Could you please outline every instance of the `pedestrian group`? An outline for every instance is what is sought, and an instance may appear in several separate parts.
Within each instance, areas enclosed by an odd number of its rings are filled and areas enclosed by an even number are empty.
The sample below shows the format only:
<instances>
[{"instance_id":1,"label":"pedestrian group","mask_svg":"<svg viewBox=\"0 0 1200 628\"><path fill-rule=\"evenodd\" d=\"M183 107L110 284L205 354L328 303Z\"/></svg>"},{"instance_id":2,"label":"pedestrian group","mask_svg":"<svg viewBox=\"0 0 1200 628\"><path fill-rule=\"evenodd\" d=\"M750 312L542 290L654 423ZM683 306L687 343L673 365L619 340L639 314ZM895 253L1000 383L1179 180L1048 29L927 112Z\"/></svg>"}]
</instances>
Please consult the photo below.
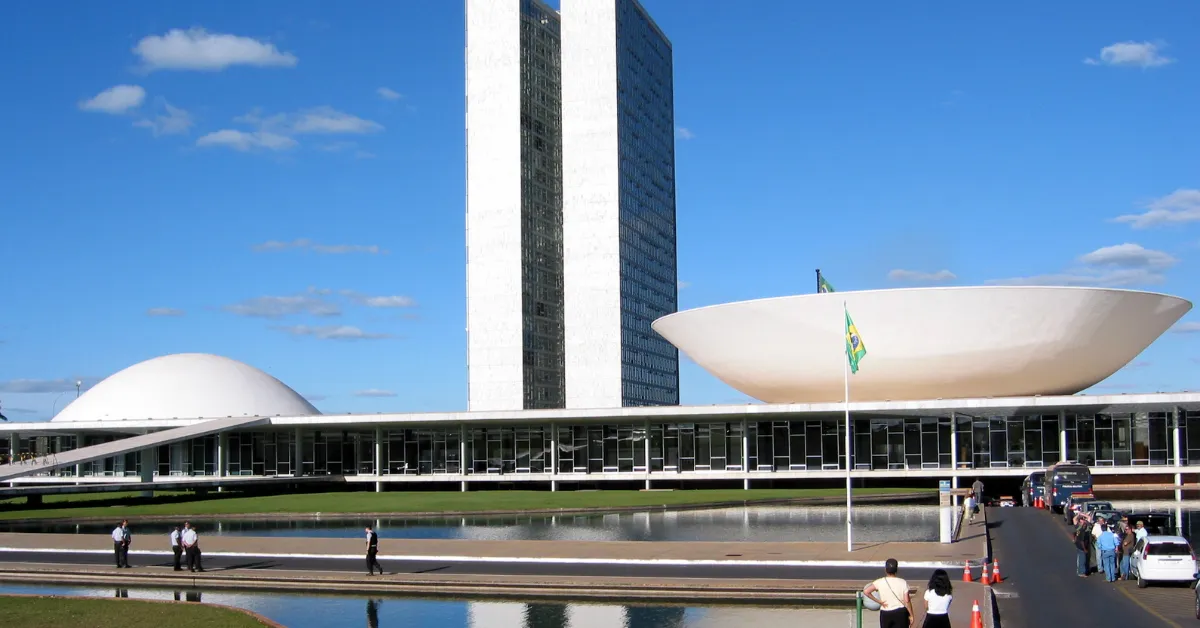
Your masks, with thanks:
<instances>
[{"instance_id":1,"label":"pedestrian group","mask_svg":"<svg viewBox=\"0 0 1200 628\"><path fill-rule=\"evenodd\" d=\"M204 572L198 532L190 523L185 521L181 526L175 526L169 533L169 541L173 556L173 571L183 571L182 562L185 558L189 572ZM128 520L122 520L111 534L114 546L114 555L117 568L129 568L128 555L132 540L132 536ZM366 557L367 575L374 576L377 569L380 575L384 575L384 569L377 559L378 553L378 534L368 525L365 529L366 537Z\"/></svg>"},{"instance_id":2,"label":"pedestrian group","mask_svg":"<svg viewBox=\"0 0 1200 628\"><path fill-rule=\"evenodd\" d=\"M879 619L881 628L908 628L914 625L916 619L907 581L898 576L898 560L889 557L884 564L884 576L867 585L862 594L880 606ZM943 569L936 569L929 580L923 599L925 613L922 628L950 628L949 609L953 598L951 581L947 572Z\"/></svg>"},{"instance_id":3,"label":"pedestrian group","mask_svg":"<svg viewBox=\"0 0 1200 628\"><path fill-rule=\"evenodd\" d=\"M1091 570L1091 562L1095 559L1097 572L1104 574L1106 581L1130 580L1130 559L1137 541L1149 535L1142 521L1137 521L1135 525L1131 526L1127 517L1123 516L1120 520L1111 522L1095 513L1075 513L1073 521L1074 529L1074 540L1077 551L1077 575L1082 578L1087 578Z\"/></svg>"}]
</instances>

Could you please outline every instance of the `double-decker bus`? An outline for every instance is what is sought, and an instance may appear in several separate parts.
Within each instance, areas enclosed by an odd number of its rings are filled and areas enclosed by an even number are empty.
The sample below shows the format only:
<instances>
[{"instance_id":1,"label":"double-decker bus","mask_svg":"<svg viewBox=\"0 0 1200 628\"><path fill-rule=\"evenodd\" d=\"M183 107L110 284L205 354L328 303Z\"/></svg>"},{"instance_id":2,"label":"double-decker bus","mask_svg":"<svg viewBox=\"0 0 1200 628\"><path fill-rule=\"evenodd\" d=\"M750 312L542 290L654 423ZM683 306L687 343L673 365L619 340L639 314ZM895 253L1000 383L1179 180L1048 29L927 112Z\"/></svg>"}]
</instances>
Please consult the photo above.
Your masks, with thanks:
<instances>
[{"instance_id":1,"label":"double-decker bus","mask_svg":"<svg viewBox=\"0 0 1200 628\"><path fill-rule=\"evenodd\" d=\"M1044 482L1044 498L1053 512L1060 513L1064 504L1073 493L1086 493L1092 491L1092 477L1088 466L1077 462L1065 461L1052 465L1045 471Z\"/></svg>"}]
</instances>

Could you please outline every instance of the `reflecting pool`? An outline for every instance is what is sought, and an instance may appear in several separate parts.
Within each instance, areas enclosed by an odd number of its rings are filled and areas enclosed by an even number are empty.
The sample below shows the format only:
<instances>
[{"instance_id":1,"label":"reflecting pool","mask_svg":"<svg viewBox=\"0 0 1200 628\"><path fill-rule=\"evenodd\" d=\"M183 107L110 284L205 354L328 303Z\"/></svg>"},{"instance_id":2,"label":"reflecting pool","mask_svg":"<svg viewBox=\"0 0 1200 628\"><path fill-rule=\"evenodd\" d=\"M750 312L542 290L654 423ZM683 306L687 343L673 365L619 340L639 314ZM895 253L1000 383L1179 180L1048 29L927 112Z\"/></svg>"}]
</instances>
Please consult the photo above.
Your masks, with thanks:
<instances>
[{"instance_id":1,"label":"reflecting pool","mask_svg":"<svg viewBox=\"0 0 1200 628\"><path fill-rule=\"evenodd\" d=\"M364 523L372 523L382 538L510 540L650 541L842 541L845 533L845 508L826 506L751 506L714 509L567 515L498 515L434 518L386 518L371 520L356 518L304 518L277 520L218 519L207 521L191 519L207 535L330 537L360 537ZM895 505L885 506L870 505L854 508L855 539L864 542L905 541L936 541L938 537L938 508L934 506ZM58 522L0 524L1 532L38 532L107 534L113 523L70 524ZM170 524L154 522L140 523L132 520L135 533L150 534L157 525L166 533Z\"/></svg>"},{"instance_id":2,"label":"reflecting pool","mask_svg":"<svg viewBox=\"0 0 1200 628\"><path fill-rule=\"evenodd\" d=\"M709 607L649 606L610 604L442 600L395 598L330 597L256 593L237 593L193 590L179 591L148 589L0 586L0 593L117 597L215 603L251 610L290 628L333 628L345 626L376 628L730 628L746 626L757 628L792 628L799 626L842 628L855 625L853 608L715 606ZM876 623L873 613L864 618L864 626Z\"/></svg>"}]
</instances>

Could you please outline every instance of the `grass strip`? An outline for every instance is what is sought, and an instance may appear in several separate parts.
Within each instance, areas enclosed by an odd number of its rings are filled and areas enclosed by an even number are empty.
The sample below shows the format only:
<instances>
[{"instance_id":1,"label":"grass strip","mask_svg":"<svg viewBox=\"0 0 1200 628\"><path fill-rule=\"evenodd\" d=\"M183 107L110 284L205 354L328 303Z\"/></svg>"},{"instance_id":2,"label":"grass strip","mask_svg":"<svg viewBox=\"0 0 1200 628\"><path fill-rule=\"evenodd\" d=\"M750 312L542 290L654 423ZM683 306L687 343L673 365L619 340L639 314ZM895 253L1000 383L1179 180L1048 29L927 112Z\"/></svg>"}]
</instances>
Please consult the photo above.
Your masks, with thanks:
<instances>
[{"instance_id":1,"label":"grass strip","mask_svg":"<svg viewBox=\"0 0 1200 628\"><path fill-rule=\"evenodd\" d=\"M193 603L183 603L120 599L106 599L36 596L0 596L4 625L28 628L262 628L269 626L250 614L222 607Z\"/></svg>"},{"instance_id":2,"label":"grass strip","mask_svg":"<svg viewBox=\"0 0 1200 628\"><path fill-rule=\"evenodd\" d=\"M408 513L428 513L515 512L564 509L605 509L714 504L749 501L842 496L842 488L814 488L810 489L737 489L650 491L611 490L577 491L381 492L343 492L246 495L227 493L200 495L175 495L147 498L128 495L107 500L81 499L76 495L55 496L61 499L32 507L9 505L0 513L1 520L62 518L250 515L390 513L401 515ZM890 488L855 488L854 495L865 496L928 491L932 497L937 489Z\"/></svg>"}]
</instances>

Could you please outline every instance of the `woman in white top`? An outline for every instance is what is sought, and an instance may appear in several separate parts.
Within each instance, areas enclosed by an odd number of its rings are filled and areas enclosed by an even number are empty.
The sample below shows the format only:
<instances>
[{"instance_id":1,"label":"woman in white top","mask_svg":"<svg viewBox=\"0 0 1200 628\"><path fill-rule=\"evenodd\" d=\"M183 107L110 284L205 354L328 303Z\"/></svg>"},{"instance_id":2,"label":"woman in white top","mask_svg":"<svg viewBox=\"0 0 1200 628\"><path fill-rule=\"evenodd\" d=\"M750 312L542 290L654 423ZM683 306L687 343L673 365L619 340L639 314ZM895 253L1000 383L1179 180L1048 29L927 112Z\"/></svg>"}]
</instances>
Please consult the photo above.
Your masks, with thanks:
<instances>
[{"instance_id":1,"label":"woman in white top","mask_svg":"<svg viewBox=\"0 0 1200 628\"><path fill-rule=\"evenodd\" d=\"M876 580L864 588L863 594L880 605L880 628L909 628L915 621L907 582L897 576L898 570L898 562L893 558L888 558L885 563L885 576Z\"/></svg>"},{"instance_id":2,"label":"woman in white top","mask_svg":"<svg viewBox=\"0 0 1200 628\"><path fill-rule=\"evenodd\" d=\"M924 595L925 617L923 623L923 628L950 628L951 624L948 617L949 608L953 598L951 581L947 572L942 569L937 569L933 573Z\"/></svg>"}]
</instances>

